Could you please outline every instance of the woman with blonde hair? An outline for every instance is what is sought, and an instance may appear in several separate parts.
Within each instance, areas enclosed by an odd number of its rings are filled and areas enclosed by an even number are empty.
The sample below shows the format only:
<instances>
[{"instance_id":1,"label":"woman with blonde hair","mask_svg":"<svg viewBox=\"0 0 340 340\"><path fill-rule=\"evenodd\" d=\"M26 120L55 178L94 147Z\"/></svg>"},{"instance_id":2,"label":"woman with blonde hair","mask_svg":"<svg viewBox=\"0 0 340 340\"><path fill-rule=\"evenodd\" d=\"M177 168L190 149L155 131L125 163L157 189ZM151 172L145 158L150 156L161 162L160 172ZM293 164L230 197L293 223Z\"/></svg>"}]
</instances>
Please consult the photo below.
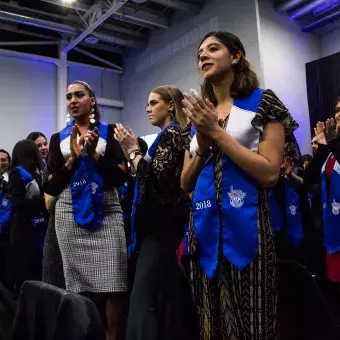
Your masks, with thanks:
<instances>
[{"instance_id":1,"label":"woman with blonde hair","mask_svg":"<svg viewBox=\"0 0 340 340\"><path fill-rule=\"evenodd\" d=\"M179 299L180 279L176 258L176 251L183 236L184 225L187 221L189 213L189 207L188 198L180 188L180 175L182 170L184 158L184 143L182 137L182 128L187 124L187 120L182 110L183 93L177 88L172 86L161 86L154 89L150 93L146 110L152 125L159 127L161 130L145 156L142 156L136 137L132 130L118 124L115 130L115 137L122 147L124 154L137 178L133 205L131 233L132 237L129 247L129 254L139 249L139 254L130 302L130 307L127 325L127 340L181 339L181 323Z\"/></svg>"}]
</instances>

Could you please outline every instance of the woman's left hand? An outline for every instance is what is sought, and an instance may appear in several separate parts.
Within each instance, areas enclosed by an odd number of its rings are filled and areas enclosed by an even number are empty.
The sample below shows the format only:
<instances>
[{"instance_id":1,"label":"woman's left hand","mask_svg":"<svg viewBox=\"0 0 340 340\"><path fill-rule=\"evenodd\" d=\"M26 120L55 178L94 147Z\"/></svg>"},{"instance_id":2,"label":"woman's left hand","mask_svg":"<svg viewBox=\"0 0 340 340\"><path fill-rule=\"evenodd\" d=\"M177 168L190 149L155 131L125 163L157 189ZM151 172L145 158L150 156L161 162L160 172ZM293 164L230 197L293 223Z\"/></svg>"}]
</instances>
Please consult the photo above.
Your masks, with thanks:
<instances>
[{"instance_id":1,"label":"woman's left hand","mask_svg":"<svg viewBox=\"0 0 340 340\"><path fill-rule=\"evenodd\" d=\"M86 143L87 152L88 156L94 159L97 159L99 155L97 154L96 149L98 144L99 138L99 131L97 127L95 127L93 131L87 131L87 132L84 138L84 142Z\"/></svg>"},{"instance_id":2,"label":"woman's left hand","mask_svg":"<svg viewBox=\"0 0 340 340\"><path fill-rule=\"evenodd\" d=\"M327 119L326 123L325 124L325 135L327 143L332 140L337 139L338 135L335 121L332 117L331 119Z\"/></svg>"},{"instance_id":3,"label":"woman's left hand","mask_svg":"<svg viewBox=\"0 0 340 340\"><path fill-rule=\"evenodd\" d=\"M218 115L213 104L207 99L205 101L201 98L195 98L188 94L184 94L185 98L182 102L184 106L183 110L187 117L192 121L195 126L196 130L206 136L212 139L216 131L220 130L220 127L218 119Z\"/></svg>"},{"instance_id":4,"label":"woman's left hand","mask_svg":"<svg viewBox=\"0 0 340 340\"><path fill-rule=\"evenodd\" d=\"M119 143L122 148L123 151L126 158L127 159L129 159L129 154L133 151L139 149L139 146L137 138L133 131L129 128L130 129L126 129L122 124L119 123L118 122L114 131L114 136L115 140Z\"/></svg>"}]
</instances>

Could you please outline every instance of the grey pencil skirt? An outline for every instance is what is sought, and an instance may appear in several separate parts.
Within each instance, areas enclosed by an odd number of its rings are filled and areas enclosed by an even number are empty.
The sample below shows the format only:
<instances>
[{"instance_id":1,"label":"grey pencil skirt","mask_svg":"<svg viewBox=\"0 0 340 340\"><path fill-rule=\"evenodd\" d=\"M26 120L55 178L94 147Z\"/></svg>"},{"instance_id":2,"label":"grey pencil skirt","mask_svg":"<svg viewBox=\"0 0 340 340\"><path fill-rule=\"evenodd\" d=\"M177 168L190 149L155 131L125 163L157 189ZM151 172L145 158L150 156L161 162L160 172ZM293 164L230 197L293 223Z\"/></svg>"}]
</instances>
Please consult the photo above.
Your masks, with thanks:
<instances>
[{"instance_id":1,"label":"grey pencil skirt","mask_svg":"<svg viewBox=\"0 0 340 340\"><path fill-rule=\"evenodd\" d=\"M91 232L81 227L74 221L71 192L70 187L67 187L60 196L57 202L55 212L55 225L56 233L62 257L63 267L66 285L66 289L80 293L85 292L105 293L122 292L127 291L127 257L126 242L122 212L119 201L117 189L113 188L106 188L104 194L104 218L101 227L93 232Z\"/></svg>"}]
</instances>

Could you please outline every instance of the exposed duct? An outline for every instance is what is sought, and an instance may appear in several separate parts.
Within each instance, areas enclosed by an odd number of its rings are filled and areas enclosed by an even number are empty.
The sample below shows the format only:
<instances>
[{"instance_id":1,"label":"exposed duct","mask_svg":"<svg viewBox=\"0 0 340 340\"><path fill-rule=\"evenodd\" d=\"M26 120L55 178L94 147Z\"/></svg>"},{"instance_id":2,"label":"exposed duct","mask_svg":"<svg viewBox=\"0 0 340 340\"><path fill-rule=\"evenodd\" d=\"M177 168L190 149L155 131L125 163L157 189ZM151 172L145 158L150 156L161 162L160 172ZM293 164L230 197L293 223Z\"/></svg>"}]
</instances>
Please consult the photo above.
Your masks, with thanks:
<instances>
[{"instance_id":1,"label":"exposed duct","mask_svg":"<svg viewBox=\"0 0 340 340\"><path fill-rule=\"evenodd\" d=\"M325 3L315 8L313 11L314 16L318 16L323 14L329 11L338 6L340 6L340 0L327 0Z\"/></svg>"},{"instance_id":2,"label":"exposed duct","mask_svg":"<svg viewBox=\"0 0 340 340\"><path fill-rule=\"evenodd\" d=\"M302 31L305 32L311 32L327 24L335 21L339 19L340 19L340 11L338 11L336 12L331 14L320 19L302 27Z\"/></svg>"},{"instance_id":3,"label":"exposed duct","mask_svg":"<svg viewBox=\"0 0 340 340\"><path fill-rule=\"evenodd\" d=\"M285 12L290 10L296 7L305 2L305 0L289 0L291 1L286 1L282 4L275 7L275 11L280 12Z\"/></svg>"},{"instance_id":4,"label":"exposed duct","mask_svg":"<svg viewBox=\"0 0 340 340\"><path fill-rule=\"evenodd\" d=\"M0 20L17 23L45 29L54 31L62 33L72 34L76 34L77 33L77 29L71 26L53 22L41 19L34 18L18 14L16 14L0 10Z\"/></svg>"},{"instance_id":5,"label":"exposed duct","mask_svg":"<svg viewBox=\"0 0 340 340\"><path fill-rule=\"evenodd\" d=\"M45 29L61 33L74 35L80 33L82 30L73 26L58 23L41 19L34 18L18 14L11 13L4 11L0 10L0 20L5 21L12 22ZM96 36L103 42L119 44L119 45L131 47L136 46L138 42L135 40L122 38L115 35L109 35L102 33L98 32L94 32L93 35Z\"/></svg>"},{"instance_id":6,"label":"exposed duct","mask_svg":"<svg viewBox=\"0 0 340 340\"><path fill-rule=\"evenodd\" d=\"M290 18L294 20L296 20L311 12L317 7L325 3L327 1L325 0L314 0L297 10L289 14Z\"/></svg>"}]
</instances>

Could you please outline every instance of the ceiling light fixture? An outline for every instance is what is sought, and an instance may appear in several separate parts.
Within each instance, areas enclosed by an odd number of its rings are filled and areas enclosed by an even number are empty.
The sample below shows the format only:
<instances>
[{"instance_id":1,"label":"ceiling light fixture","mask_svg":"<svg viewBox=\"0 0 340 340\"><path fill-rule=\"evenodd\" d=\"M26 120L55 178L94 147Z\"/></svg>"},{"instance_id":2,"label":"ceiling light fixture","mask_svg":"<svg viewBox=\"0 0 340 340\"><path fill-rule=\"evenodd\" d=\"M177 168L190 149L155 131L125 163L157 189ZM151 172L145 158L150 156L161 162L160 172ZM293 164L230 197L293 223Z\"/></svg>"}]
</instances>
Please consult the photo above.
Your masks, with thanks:
<instances>
[{"instance_id":1,"label":"ceiling light fixture","mask_svg":"<svg viewBox=\"0 0 340 340\"><path fill-rule=\"evenodd\" d=\"M88 35L85 39L85 42L89 44L92 44L93 45L98 43L99 41L100 40L96 37L92 35L89 36Z\"/></svg>"},{"instance_id":2,"label":"ceiling light fixture","mask_svg":"<svg viewBox=\"0 0 340 340\"><path fill-rule=\"evenodd\" d=\"M62 0L62 2L71 3L75 2L75 0Z\"/></svg>"}]
</instances>

